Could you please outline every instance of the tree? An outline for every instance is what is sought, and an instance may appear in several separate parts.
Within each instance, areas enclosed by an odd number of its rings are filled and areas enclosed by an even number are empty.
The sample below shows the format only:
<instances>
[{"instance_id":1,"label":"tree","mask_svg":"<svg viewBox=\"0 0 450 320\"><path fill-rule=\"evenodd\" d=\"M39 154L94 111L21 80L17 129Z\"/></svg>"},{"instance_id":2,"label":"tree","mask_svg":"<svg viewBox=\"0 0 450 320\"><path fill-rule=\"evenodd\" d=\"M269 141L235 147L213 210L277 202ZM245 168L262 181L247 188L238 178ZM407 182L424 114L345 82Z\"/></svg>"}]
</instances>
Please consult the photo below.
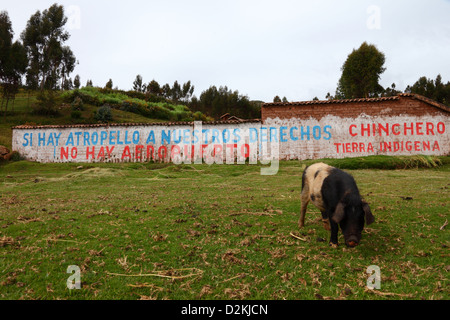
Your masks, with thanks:
<instances>
[{"instance_id":1,"label":"tree","mask_svg":"<svg viewBox=\"0 0 450 320\"><path fill-rule=\"evenodd\" d=\"M448 90L446 90L446 86L443 84L441 75L439 73L436 78L434 83L435 87L435 92L433 98L437 101L443 103L446 99L447 94Z\"/></svg>"},{"instance_id":2,"label":"tree","mask_svg":"<svg viewBox=\"0 0 450 320\"><path fill-rule=\"evenodd\" d=\"M277 103L281 102L281 99L278 95L274 97L273 100L274 103Z\"/></svg>"},{"instance_id":3,"label":"tree","mask_svg":"<svg viewBox=\"0 0 450 320\"><path fill-rule=\"evenodd\" d=\"M182 91L182 98L183 102L188 103L192 96L194 91L194 86L192 85L190 79L189 81L183 84Z\"/></svg>"},{"instance_id":4,"label":"tree","mask_svg":"<svg viewBox=\"0 0 450 320\"><path fill-rule=\"evenodd\" d=\"M76 59L71 50L68 46L64 46L63 48L62 46L62 62L60 71L61 83L61 88L63 89L70 88L72 85L72 81L69 77L70 73L74 70L76 62Z\"/></svg>"},{"instance_id":5,"label":"tree","mask_svg":"<svg viewBox=\"0 0 450 320\"><path fill-rule=\"evenodd\" d=\"M420 77L412 86L408 85L404 92L413 93L425 96L438 102L448 105L450 104L450 82L444 85L442 78L439 73L435 80L428 78L424 76Z\"/></svg>"},{"instance_id":6,"label":"tree","mask_svg":"<svg viewBox=\"0 0 450 320\"><path fill-rule=\"evenodd\" d=\"M92 80L88 79L86 83L86 87L93 87L93 83Z\"/></svg>"},{"instance_id":7,"label":"tree","mask_svg":"<svg viewBox=\"0 0 450 320\"><path fill-rule=\"evenodd\" d=\"M382 96L389 97L399 95L397 94L401 93L400 91L396 90L396 86L394 82L393 84L392 82L391 87L389 87L385 88L384 93L383 91Z\"/></svg>"},{"instance_id":8,"label":"tree","mask_svg":"<svg viewBox=\"0 0 450 320\"><path fill-rule=\"evenodd\" d=\"M237 90L235 91L229 90L225 85L218 88L215 86L211 86L210 88L202 92L199 99L195 98L192 99L189 105L192 110L199 111L217 119L224 114L228 113L237 117L249 119L250 118L256 118L260 117L260 104L250 102L247 96L241 95Z\"/></svg>"},{"instance_id":9,"label":"tree","mask_svg":"<svg viewBox=\"0 0 450 320\"><path fill-rule=\"evenodd\" d=\"M161 88L158 82L153 79L147 86L146 88L146 92L149 94L151 94L155 95L160 96L162 92Z\"/></svg>"},{"instance_id":10,"label":"tree","mask_svg":"<svg viewBox=\"0 0 450 320\"><path fill-rule=\"evenodd\" d=\"M142 76L138 74L135 79L133 83L133 90L139 92L143 92L143 81Z\"/></svg>"},{"instance_id":11,"label":"tree","mask_svg":"<svg viewBox=\"0 0 450 320\"><path fill-rule=\"evenodd\" d=\"M12 25L7 12L5 11L0 12L0 81L2 89L2 99L0 107L2 111L4 101L6 98L5 111L7 111L9 101L12 100L14 103L15 96L18 91L22 76L25 73L27 65L27 57L25 48L20 41L12 43L13 35Z\"/></svg>"},{"instance_id":12,"label":"tree","mask_svg":"<svg viewBox=\"0 0 450 320\"><path fill-rule=\"evenodd\" d=\"M182 85L176 80L173 83L172 87L167 83L161 87L157 81L153 79L152 81L147 84L147 86L144 85L146 93L150 95L154 95L167 100L171 100L172 102L177 103L181 102L187 104L188 104L193 96L194 88L190 81L188 81Z\"/></svg>"},{"instance_id":13,"label":"tree","mask_svg":"<svg viewBox=\"0 0 450 320\"><path fill-rule=\"evenodd\" d=\"M80 76L77 74L74 79L73 84L73 85L75 89L79 89L81 84L80 80Z\"/></svg>"},{"instance_id":14,"label":"tree","mask_svg":"<svg viewBox=\"0 0 450 320\"><path fill-rule=\"evenodd\" d=\"M21 35L21 38L28 54L27 85L33 88L48 89L57 89L59 81L61 81L61 86L64 86L64 82L71 72L74 70L76 59L70 48L63 45L70 37L69 33L63 30L68 18L64 15L64 7L56 4L42 12L38 11L29 18L25 29Z\"/></svg>"},{"instance_id":15,"label":"tree","mask_svg":"<svg viewBox=\"0 0 450 320\"><path fill-rule=\"evenodd\" d=\"M9 59L9 52L11 48L12 44L13 34L12 24L8 14L5 10L0 13L0 40L1 38L0 45L0 75L4 75L6 65Z\"/></svg>"},{"instance_id":16,"label":"tree","mask_svg":"<svg viewBox=\"0 0 450 320\"><path fill-rule=\"evenodd\" d=\"M170 94L171 92L171 97L172 101L177 102L179 101L182 96L182 91L181 87L176 79L171 89Z\"/></svg>"},{"instance_id":17,"label":"tree","mask_svg":"<svg viewBox=\"0 0 450 320\"><path fill-rule=\"evenodd\" d=\"M408 85L405 91L407 92L414 93L425 96L426 97L432 98L435 89L434 82L432 79L428 79L427 77L423 76L418 79L412 86L412 87Z\"/></svg>"},{"instance_id":18,"label":"tree","mask_svg":"<svg viewBox=\"0 0 450 320\"><path fill-rule=\"evenodd\" d=\"M353 51L347 58L341 69L342 73L338 83L338 87L336 91L336 97L343 99L362 98L375 97L383 92L383 88L379 83L380 75L386 70L383 66L385 62L385 55L381 52L373 45L368 44L364 42L359 49Z\"/></svg>"},{"instance_id":19,"label":"tree","mask_svg":"<svg viewBox=\"0 0 450 320\"><path fill-rule=\"evenodd\" d=\"M113 86L113 82L112 79L109 79L105 86L105 89L112 90Z\"/></svg>"},{"instance_id":20,"label":"tree","mask_svg":"<svg viewBox=\"0 0 450 320\"><path fill-rule=\"evenodd\" d=\"M166 83L161 89L161 93L164 98L169 99L171 96L171 89L170 85Z\"/></svg>"}]
</instances>

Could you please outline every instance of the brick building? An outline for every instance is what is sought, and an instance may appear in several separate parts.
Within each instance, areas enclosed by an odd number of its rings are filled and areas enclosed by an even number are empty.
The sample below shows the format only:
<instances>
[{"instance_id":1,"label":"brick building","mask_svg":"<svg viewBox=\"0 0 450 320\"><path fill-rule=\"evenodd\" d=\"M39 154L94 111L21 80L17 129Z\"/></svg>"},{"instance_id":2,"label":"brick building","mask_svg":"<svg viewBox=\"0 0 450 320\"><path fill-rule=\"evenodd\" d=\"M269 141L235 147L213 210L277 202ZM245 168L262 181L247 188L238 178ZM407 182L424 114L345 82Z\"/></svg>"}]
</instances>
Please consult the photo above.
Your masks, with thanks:
<instances>
[{"instance_id":1,"label":"brick building","mask_svg":"<svg viewBox=\"0 0 450 320\"><path fill-rule=\"evenodd\" d=\"M292 134L291 141L280 145L279 152L280 159L307 159L355 157L381 154L386 155L412 155L416 154L433 155L450 155L450 108L440 103L416 94L400 94L392 97L368 98L341 100L311 101L285 103L281 102L263 104L261 114L262 124L271 128L275 127L286 128Z\"/></svg>"},{"instance_id":2,"label":"brick building","mask_svg":"<svg viewBox=\"0 0 450 320\"><path fill-rule=\"evenodd\" d=\"M442 115L448 117L450 114L450 108L442 104L422 96L415 94L408 94L404 93L397 96L388 97L359 99L314 101L292 102L286 103L280 102L263 104L261 114L261 119L264 123L267 119L273 119L277 118L284 119L289 119L293 118L302 119L306 119L313 118L319 120L326 116L331 115L343 118L355 118L362 114L370 116L393 116L410 115L414 116L435 115Z\"/></svg>"}]
</instances>

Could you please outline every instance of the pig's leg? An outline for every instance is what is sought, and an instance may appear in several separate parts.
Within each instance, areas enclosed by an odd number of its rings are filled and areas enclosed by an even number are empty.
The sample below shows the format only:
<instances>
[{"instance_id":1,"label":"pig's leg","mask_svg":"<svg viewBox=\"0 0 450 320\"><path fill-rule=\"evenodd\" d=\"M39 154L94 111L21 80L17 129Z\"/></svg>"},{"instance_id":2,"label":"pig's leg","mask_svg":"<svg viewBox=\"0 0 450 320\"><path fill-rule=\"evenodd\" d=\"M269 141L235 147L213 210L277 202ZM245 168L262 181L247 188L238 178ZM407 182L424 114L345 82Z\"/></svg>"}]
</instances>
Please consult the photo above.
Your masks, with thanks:
<instances>
[{"instance_id":1,"label":"pig's leg","mask_svg":"<svg viewBox=\"0 0 450 320\"><path fill-rule=\"evenodd\" d=\"M299 228L302 228L304 225L305 217L307 206L309 202L310 198L309 197L309 188L306 184L302 190L301 197L301 208L300 217L298 223Z\"/></svg>"},{"instance_id":2,"label":"pig's leg","mask_svg":"<svg viewBox=\"0 0 450 320\"><path fill-rule=\"evenodd\" d=\"M330 225L330 221L327 213L325 212L327 211L321 211L322 217L322 221L325 229L329 231L331 230Z\"/></svg>"},{"instance_id":3,"label":"pig's leg","mask_svg":"<svg viewBox=\"0 0 450 320\"><path fill-rule=\"evenodd\" d=\"M339 246L338 245L338 234L339 228L338 224L331 219L329 219L331 229L330 246L335 247Z\"/></svg>"}]
</instances>

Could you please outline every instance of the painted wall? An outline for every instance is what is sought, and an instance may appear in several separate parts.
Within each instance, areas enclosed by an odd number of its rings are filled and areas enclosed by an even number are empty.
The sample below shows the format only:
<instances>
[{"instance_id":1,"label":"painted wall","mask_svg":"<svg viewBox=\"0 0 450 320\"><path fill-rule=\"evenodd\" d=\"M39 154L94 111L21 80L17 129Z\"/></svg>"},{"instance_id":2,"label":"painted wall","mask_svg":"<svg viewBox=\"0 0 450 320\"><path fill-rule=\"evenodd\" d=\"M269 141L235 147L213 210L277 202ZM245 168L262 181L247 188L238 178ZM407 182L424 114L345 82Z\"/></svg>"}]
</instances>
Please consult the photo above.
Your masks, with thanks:
<instances>
[{"instance_id":1,"label":"painted wall","mask_svg":"<svg viewBox=\"0 0 450 320\"><path fill-rule=\"evenodd\" d=\"M202 162L231 163L235 161L243 161L247 158L257 162L258 156L258 146L257 139L250 140L251 132L259 132L260 122L202 124L200 121L190 124L148 125L81 126L71 127L17 127L13 129L13 149L29 160L41 162L98 162L102 161L117 162L131 162L150 161L183 163Z\"/></svg>"},{"instance_id":2,"label":"painted wall","mask_svg":"<svg viewBox=\"0 0 450 320\"><path fill-rule=\"evenodd\" d=\"M262 108L262 122L268 126L284 126L288 131L300 132L300 139L289 144L280 143L280 159L306 159L354 157L374 155L413 155L417 154L432 155L450 155L450 108L421 96L412 94L399 94L399 96L363 99L321 101L309 101L293 103L274 103L264 104Z\"/></svg>"},{"instance_id":3,"label":"painted wall","mask_svg":"<svg viewBox=\"0 0 450 320\"><path fill-rule=\"evenodd\" d=\"M239 124L211 124L156 126L124 126L48 128L14 128L13 133L13 149L29 160L41 162L97 162L104 161L117 162L128 161L135 162L152 160L156 161L182 163L203 162L212 163L232 163L249 158L251 163L272 158L289 159L339 158L382 154L389 155L411 155L415 154L436 155L448 155L450 150L449 119L444 116L421 116L372 117L361 115L355 118L342 118L334 116L326 116L320 120L312 119L267 119L265 124L256 122Z\"/></svg>"},{"instance_id":4,"label":"painted wall","mask_svg":"<svg viewBox=\"0 0 450 320\"><path fill-rule=\"evenodd\" d=\"M309 159L354 157L376 155L413 155L417 154L430 155L448 155L450 151L449 118L444 116L396 116L392 117L379 116L373 117L362 114L354 118L343 118L335 116L325 116L321 120L311 119L306 120L293 118L288 120L279 118L266 120L266 126L278 128L282 132L292 135L288 142L280 142L279 154L281 159Z\"/></svg>"},{"instance_id":5,"label":"painted wall","mask_svg":"<svg viewBox=\"0 0 450 320\"><path fill-rule=\"evenodd\" d=\"M448 111L409 96L400 96L395 98L360 99L356 102L346 103L309 102L296 104L265 104L262 109L262 122L249 121L241 123L234 121L207 123L176 123L145 125L114 125L104 126L96 125L21 127L13 128L13 149L29 160L43 162L132 162L149 161L183 163L243 163L247 158L250 163L264 162L273 159L301 159L338 158L377 155L450 155L450 119Z\"/></svg>"}]
</instances>

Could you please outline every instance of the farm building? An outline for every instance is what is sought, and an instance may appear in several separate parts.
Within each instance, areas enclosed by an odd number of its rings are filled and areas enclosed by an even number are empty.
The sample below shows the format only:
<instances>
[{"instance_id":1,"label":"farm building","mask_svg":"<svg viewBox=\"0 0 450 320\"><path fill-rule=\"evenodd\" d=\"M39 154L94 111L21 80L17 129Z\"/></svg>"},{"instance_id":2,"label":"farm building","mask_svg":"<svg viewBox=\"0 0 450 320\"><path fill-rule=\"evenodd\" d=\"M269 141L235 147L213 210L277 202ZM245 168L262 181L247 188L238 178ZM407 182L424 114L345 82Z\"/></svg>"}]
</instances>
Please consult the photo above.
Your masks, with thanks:
<instances>
[{"instance_id":1,"label":"farm building","mask_svg":"<svg viewBox=\"0 0 450 320\"><path fill-rule=\"evenodd\" d=\"M295 133L299 132L299 138L303 143L280 144L280 159L290 159L338 158L379 154L392 155L411 155L415 154L438 155L448 155L450 151L449 121L450 108L440 103L416 94L400 94L392 97L366 98L345 100L336 100L293 102L286 103L280 102L263 104L261 114L262 123L267 126L281 126L288 127Z\"/></svg>"},{"instance_id":2,"label":"farm building","mask_svg":"<svg viewBox=\"0 0 450 320\"><path fill-rule=\"evenodd\" d=\"M261 114L261 118L264 123L268 119L278 118L283 119L297 118L298 119L308 119L311 117L319 120L326 116L331 115L343 118L355 118L363 114L374 117L379 116L399 116L403 115L416 116L423 116L427 115L432 116L438 115L449 116L450 108L445 105L416 94L408 94L404 93L397 96L388 97L342 100L317 100L298 102L290 102L286 103L280 102L263 104Z\"/></svg>"}]
</instances>

